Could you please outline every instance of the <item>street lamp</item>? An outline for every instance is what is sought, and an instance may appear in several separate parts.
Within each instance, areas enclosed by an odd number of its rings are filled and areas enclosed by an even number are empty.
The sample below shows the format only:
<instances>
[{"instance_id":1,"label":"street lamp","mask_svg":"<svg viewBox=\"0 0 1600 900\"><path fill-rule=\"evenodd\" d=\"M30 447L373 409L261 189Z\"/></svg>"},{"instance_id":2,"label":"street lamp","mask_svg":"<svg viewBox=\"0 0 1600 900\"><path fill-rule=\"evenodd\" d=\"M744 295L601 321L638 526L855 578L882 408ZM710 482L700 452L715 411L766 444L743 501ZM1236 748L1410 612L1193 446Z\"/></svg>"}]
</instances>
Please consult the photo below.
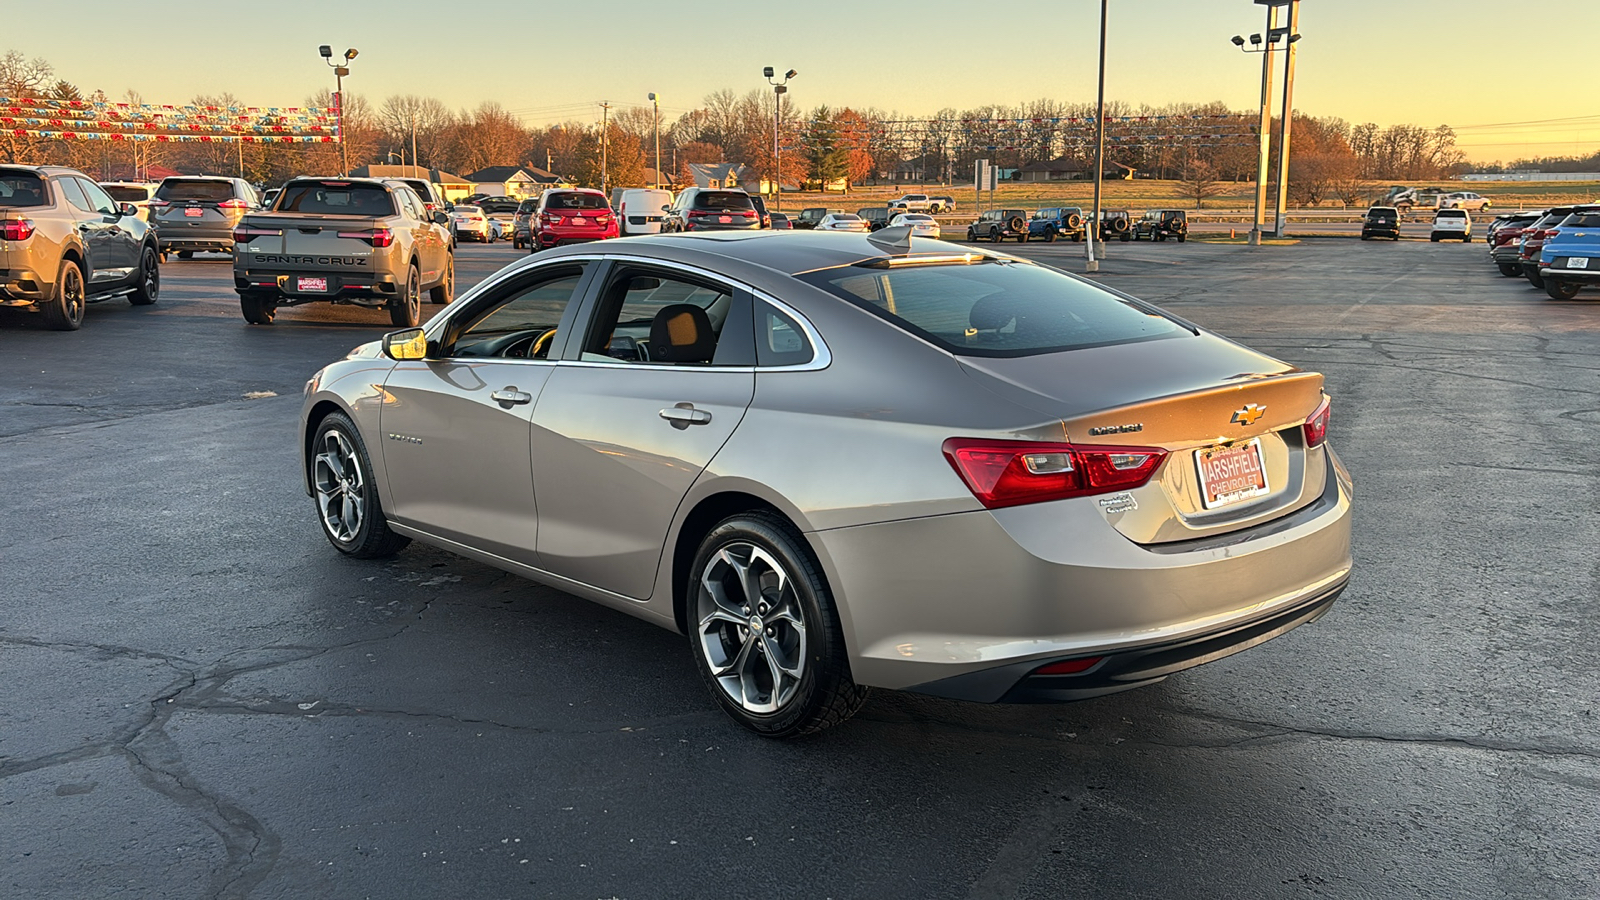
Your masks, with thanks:
<instances>
[{"instance_id":1,"label":"street lamp","mask_svg":"<svg viewBox=\"0 0 1600 900\"><path fill-rule=\"evenodd\" d=\"M1265 37L1259 33L1250 35L1249 42L1254 49L1245 49L1244 39L1237 34L1230 39L1244 53L1259 53L1263 54L1261 100L1258 129L1258 165L1256 183L1256 200L1253 224L1249 239L1251 245L1259 246L1262 242L1270 149L1271 70L1273 55L1279 41L1290 35L1291 29L1277 26L1279 8L1291 5L1296 0L1254 0L1257 4L1267 7Z\"/></svg>"},{"instance_id":2,"label":"street lamp","mask_svg":"<svg viewBox=\"0 0 1600 900\"><path fill-rule=\"evenodd\" d=\"M781 155L779 135L783 94L787 93L787 82L798 74L794 69L787 70L781 81L774 80L775 72L774 67L768 66L763 68L763 75L774 88L775 97L774 118L774 170L773 175L774 197L774 211L781 212Z\"/></svg>"},{"instance_id":3,"label":"street lamp","mask_svg":"<svg viewBox=\"0 0 1600 900\"><path fill-rule=\"evenodd\" d=\"M344 116L344 98L342 88L342 78L349 74L348 63L358 56L358 50L352 48L345 50L342 62L334 62L331 45L321 45L318 52L326 64L333 68L336 78L337 125L340 149L341 169L341 177L349 173Z\"/></svg>"},{"instance_id":4,"label":"street lamp","mask_svg":"<svg viewBox=\"0 0 1600 900\"><path fill-rule=\"evenodd\" d=\"M655 180L654 187L659 190L661 179L660 132L659 100L657 93L649 92L647 98L653 103L654 119L654 145L655 167Z\"/></svg>"}]
</instances>

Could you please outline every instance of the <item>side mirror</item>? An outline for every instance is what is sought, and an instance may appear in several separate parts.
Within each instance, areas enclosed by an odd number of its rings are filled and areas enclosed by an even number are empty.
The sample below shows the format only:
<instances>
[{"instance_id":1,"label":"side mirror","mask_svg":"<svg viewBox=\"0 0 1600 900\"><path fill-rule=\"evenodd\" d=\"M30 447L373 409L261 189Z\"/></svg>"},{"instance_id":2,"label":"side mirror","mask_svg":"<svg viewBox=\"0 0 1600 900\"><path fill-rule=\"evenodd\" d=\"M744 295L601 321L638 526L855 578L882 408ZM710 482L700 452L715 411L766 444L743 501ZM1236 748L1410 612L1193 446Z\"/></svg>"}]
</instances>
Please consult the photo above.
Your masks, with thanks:
<instances>
[{"instance_id":1,"label":"side mirror","mask_svg":"<svg viewBox=\"0 0 1600 900\"><path fill-rule=\"evenodd\" d=\"M672 208L671 205L662 205L662 212L670 212Z\"/></svg>"},{"instance_id":2,"label":"side mirror","mask_svg":"<svg viewBox=\"0 0 1600 900\"><path fill-rule=\"evenodd\" d=\"M122 217L137 217L139 212L136 206L130 203L121 203L119 206L119 212Z\"/></svg>"},{"instance_id":3,"label":"side mirror","mask_svg":"<svg viewBox=\"0 0 1600 900\"><path fill-rule=\"evenodd\" d=\"M445 212L439 211L435 211L432 216L432 221L436 224L443 226L447 226L450 221L449 215Z\"/></svg>"},{"instance_id":4,"label":"side mirror","mask_svg":"<svg viewBox=\"0 0 1600 900\"><path fill-rule=\"evenodd\" d=\"M424 331L420 328L413 328L386 334L381 345L386 356L397 361L422 360L427 357L428 343Z\"/></svg>"}]
</instances>

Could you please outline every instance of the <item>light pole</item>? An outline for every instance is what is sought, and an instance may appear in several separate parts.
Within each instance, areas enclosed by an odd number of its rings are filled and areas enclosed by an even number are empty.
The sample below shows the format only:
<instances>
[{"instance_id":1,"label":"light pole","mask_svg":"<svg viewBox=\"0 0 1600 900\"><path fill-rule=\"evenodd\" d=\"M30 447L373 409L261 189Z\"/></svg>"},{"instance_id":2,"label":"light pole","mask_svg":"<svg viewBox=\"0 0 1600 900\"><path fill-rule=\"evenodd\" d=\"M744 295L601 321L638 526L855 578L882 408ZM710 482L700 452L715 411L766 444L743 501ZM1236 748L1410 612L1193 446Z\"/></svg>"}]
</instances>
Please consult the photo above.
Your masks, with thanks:
<instances>
[{"instance_id":1,"label":"light pole","mask_svg":"<svg viewBox=\"0 0 1600 900\"><path fill-rule=\"evenodd\" d=\"M657 93L651 91L647 96L653 105L655 176L654 187L659 190L661 180L660 127L659 99Z\"/></svg>"},{"instance_id":2,"label":"light pole","mask_svg":"<svg viewBox=\"0 0 1600 900\"><path fill-rule=\"evenodd\" d=\"M1277 27L1278 8L1289 5L1294 0L1254 0L1257 4L1267 7L1265 41L1260 33L1249 35L1250 50L1244 47L1245 39L1237 34L1231 40L1244 53L1263 53L1261 99L1258 129L1258 163L1256 183L1256 198L1253 225L1249 238L1250 245L1259 246L1262 241L1264 222L1264 211L1267 199L1267 180L1270 151L1270 111L1272 86L1271 71L1274 50L1278 41L1288 33L1288 29Z\"/></svg>"},{"instance_id":3,"label":"light pole","mask_svg":"<svg viewBox=\"0 0 1600 900\"><path fill-rule=\"evenodd\" d=\"M769 66L763 68L763 75L774 88L775 99L774 114L774 141L773 145L774 161L773 181L774 197L774 211L781 212L781 162L780 131L782 99L787 92L787 82L798 74L794 69L787 70L781 81L774 81L775 69Z\"/></svg>"},{"instance_id":4,"label":"light pole","mask_svg":"<svg viewBox=\"0 0 1600 900\"><path fill-rule=\"evenodd\" d=\"M341 176L347 175L349 170L344 111L345 101L342 89L342 78L349 74L348 63L358 56L358 50L351 48L345 51L342 62L335 62L330 45L320 45L319 54L334 71L336 78L337 123L341 165Z\"/></svg>"},{"instance_id":5,"label":"light pole","mask_svg":"<svg viewBox=\"0 0 1600 900\"><path fill-rule=\"evenodd\" d=\"M1289 10L1287 41L1285 50L1284 85L1278 167L1278 184L1274 235L1281 238L1285 235L1287 194L1289 182L1289 158L1293 108L1292 103L1295 65L1297 52L1296 44L1301 36L1298 32L1298 16L1299 0L1292 0Z\"/></svg>"},{"instance_id":6,"label":"light pole","mask_svg":"<svg viewBox=\"0 0 1600 900\"><path fill-rule=\"evenodd\" d=\"M1095 174L1092 221L1086 233L1088 237L1086 272L1099 272L1099 259L1104 250L1101 222L1101 205L1104 159L1104 95L1107 19L1107 0L1102 0L1101 4L1096 131Z\"/></svg>"}]
</instances>

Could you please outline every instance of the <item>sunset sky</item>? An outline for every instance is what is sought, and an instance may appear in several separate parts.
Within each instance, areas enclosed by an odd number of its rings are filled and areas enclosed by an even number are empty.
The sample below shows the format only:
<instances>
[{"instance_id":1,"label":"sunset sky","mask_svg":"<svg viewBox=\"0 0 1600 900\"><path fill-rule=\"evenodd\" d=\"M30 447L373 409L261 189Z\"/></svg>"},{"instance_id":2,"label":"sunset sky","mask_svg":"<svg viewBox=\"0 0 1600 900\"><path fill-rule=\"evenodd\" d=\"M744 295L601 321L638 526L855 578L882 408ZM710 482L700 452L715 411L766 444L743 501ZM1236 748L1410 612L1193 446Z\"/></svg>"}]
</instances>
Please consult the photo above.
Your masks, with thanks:
<instances>
[{"instance_id":1,"label":"sunset sky","mask_svg":"<svg viewBox=\"0 0 1600 900\"><path fill-rule=\"evenodd\" d=\"M457 108L496 101L531 124L598 119L597 101L647 105L646 93L656 91L669 118L689 109L711 90L763 88L762 65L800 70L789 95L797 105L872 106L910 113L1039 99L1093 100L1099 2L1067 0L1046 4L982 4L940 0L885 5L823 0L795 4L624 0L563 4L473 1L454 5L396 0L381 5L284 0L272 4L76 1L71 10L89 29L60 28L60 6L11 0L0 48L48 60L62 78L116 97L134 88L150 103L182 103L198 93L230 91L252 105L296 105L334 80L315 50L320 43L360 48L347 87L377 104L390 94L430 94ZM1587 154L1600 148L1600 93L1587 66L1600 25L1600 0L1546 0L1522 5L1484 0L1303 0L1295 104L1302 113L1389 124L1452 125L1469 157L1479 162L1523 156ZM1241 110L1259 105L1260 56L1239 53L1228 37L1263 30L1264 10L1248 0L1110 0L1107 99L1152 103L1219 100ZM1587 61L1576 71L1542 61Z\"/></svg>"}]
</instances>

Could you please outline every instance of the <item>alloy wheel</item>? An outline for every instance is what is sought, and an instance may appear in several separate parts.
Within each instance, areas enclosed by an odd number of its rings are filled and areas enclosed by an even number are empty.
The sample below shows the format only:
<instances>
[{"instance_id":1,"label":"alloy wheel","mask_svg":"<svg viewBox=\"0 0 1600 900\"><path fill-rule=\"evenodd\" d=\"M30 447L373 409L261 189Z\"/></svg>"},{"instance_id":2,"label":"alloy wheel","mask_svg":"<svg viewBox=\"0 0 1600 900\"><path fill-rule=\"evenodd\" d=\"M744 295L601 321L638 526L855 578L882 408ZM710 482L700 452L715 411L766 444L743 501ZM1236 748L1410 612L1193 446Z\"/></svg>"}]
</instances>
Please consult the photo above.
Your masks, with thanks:
<instances>
[{"instance_id":1,"label":"alloy wheel","mask_svg":"<svg viewBox=\"0 0 1600 900\"><path fill-rule=\"evenodd\" d=\"M76 268L70 268L60 287L63 312L68 320L75 322L82 321L85 303L82 277Z\"/></svg>"},{"instance_id":2,"label":"alloy wheel","mask_svg":"<svg viewBox=\"0 0 1600 900\"><path fill-rule=\"evenodd\" d=\"M365 482L356 452L348 438L338 430L330 429L322 434L322 448L314 460L313 484L323 526L335 540L347 544L355 541L365 519Z\"/></svg>"},{"instance_id":3,"label":"alloy wheel","mask_svg":"<svg viewBox=\"0 0 1600 900\"><path fill-rule=\"evenodd\" d=\"M736 541L721 547L705 566L697 586L698 637L712 676L727 697L749 713L770 714L779 711L795 697L805 673L807 646L806 625L799 595L790 574L772 554L750 542Z\"/></svg>"}]
</instances>

